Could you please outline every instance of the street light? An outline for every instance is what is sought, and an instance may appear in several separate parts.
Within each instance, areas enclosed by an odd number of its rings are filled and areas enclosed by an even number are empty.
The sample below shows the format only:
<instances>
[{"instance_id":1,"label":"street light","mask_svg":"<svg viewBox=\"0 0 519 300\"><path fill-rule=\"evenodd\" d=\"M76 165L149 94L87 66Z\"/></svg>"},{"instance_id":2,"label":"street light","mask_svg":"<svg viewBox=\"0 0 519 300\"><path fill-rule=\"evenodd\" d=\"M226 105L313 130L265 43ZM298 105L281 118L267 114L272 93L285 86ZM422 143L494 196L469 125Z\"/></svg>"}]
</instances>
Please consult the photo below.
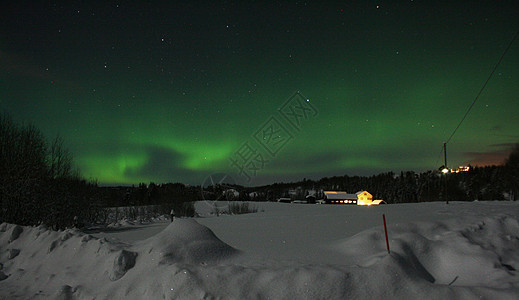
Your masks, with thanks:
<instances>
[{"instance_id":1,"label":"street light","mask_svg":"<svg viewBox=\"0 0 519 300\"><path fill-rule=\"evenodd\" d=\"M445 174L450 173L449 167L448 169L446 166L442 166L438 169L441 173Z\"/></svg>"}]
</instances>

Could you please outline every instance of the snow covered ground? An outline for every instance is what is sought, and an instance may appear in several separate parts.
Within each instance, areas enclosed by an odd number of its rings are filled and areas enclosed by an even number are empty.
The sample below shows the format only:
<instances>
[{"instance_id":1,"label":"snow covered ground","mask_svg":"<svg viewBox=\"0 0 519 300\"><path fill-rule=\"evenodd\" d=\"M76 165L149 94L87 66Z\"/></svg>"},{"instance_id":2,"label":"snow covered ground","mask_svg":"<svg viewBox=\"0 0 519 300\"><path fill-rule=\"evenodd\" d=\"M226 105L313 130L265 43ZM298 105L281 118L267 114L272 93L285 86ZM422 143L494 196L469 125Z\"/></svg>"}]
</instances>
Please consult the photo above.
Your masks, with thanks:
<instances>
[{"instance_id":1,"label":"snow covered ground","mask_svg":"<svg viewBox=\"0 0 519 300\"><path fill-rule=\"evenodd\" d=\"M201 217L192 219L177 219L172 224L165 222L146 225L125 225L87 234L74 230L55 232L42 227L23 227L5 223L0 225L0 298L105 299L228 299L343 299L347 298L374 299L416 298L425 299L519 299L519 202L430 203L387 205L372 207L270 203L258 203L259 212L254 214L214 216L212 207L205 202L200 202L195 206ZM386 215L390 240L391 254L387 253L382 223L382 212Z\"/></svg>"}]
</instances>

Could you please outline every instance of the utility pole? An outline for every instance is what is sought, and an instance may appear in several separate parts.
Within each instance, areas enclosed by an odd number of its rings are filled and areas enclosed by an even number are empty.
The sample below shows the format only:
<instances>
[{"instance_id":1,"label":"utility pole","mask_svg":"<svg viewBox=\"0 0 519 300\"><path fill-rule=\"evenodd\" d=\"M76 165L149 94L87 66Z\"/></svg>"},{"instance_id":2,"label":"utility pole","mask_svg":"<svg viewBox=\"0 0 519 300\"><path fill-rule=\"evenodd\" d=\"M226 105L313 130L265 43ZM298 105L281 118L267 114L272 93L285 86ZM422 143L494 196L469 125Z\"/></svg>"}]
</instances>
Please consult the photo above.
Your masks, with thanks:
<instances>
[{"instance_id":1,"label":"utility pole","mask_svg":"<svg viewBox=\"0 0 519 300\"><path fill-rule=\"evenodd\" d=\"M447 154L446 147L446 143L445 141L443 145L444 151L444 165L446 169L447 167Z\"/></svg>"},{"instance_id":2,"label":"utility pole","mask_svg":"<svg viewBox=\"0 0 519 300\"><path fill-rule=\"evenodd\" d=\"M447 163L447 156L446 143L445 141L443 145L444 151L444 168L448 171L444 172L444 195L446 200L446 204L449 204L447 190L447 175L449 168L448 170Z\"/></svg>"}]
</instances>

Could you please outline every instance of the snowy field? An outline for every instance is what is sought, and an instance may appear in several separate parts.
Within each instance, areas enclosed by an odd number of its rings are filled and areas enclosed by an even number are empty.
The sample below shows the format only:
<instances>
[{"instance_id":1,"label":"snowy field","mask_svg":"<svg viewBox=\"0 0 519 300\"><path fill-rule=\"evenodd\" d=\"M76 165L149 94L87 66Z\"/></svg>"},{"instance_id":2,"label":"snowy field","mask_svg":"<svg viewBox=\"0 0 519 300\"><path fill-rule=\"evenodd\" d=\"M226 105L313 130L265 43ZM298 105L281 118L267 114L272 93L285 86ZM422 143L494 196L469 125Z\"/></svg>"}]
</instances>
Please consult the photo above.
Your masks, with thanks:
<instances>
[{"instance_id":1,"label":"snowy field","mask_svg":"<svg viewBox=\"0 0 519 300\"><path fill-rule=\"evenodd\" d=\"M171 224L165 221L146 225L124 224L88 234L73 230L55 232L42 227L23 227L5 223L0 225L0 299L293 299L519 299L519 202L428 203L388 205L370 207L271 203L257 203L258 213L215 217L212 207L205 202L198 202L196 208L201 217L190 219L177 219ZM386 215L391 253L387 253L382 222L382 212Z\"/></svg>"}]
</instances>

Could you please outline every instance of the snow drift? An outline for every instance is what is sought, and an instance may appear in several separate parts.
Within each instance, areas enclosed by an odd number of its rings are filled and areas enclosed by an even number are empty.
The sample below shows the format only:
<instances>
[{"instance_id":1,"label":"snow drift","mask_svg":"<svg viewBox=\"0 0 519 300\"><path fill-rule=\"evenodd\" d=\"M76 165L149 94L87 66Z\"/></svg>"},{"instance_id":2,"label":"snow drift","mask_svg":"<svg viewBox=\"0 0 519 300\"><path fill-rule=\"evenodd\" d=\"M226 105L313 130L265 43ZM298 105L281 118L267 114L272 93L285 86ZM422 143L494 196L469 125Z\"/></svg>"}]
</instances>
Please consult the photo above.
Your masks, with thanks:
<instances>
[{"instance_id":1,"label":"snow drift","mask_svg":"<svg viewBox=\"0 0 519 300\"><path fill-rule=\"evenodd\" d=\"M517 286L519 280L516 276L519 268L519 236L519 224L517 219L505 216L499 217L487 217L482 221L466 226L458 220L454 220L439 222L424 222L399 226L389 231L391 247L394 257L403 268L413 272L413 276L438 285L461 286L483 286L500 289ZM385 245L381 242L385 235L380 229L374 228L360 233L333 246L336 250L355 259L360 266L369 267L379 262L380 258L385 257ZM363 249L361 256L357 249Z\"/></svg>"},{"instance_id":2,"label":"snow drift","mask_svg":"<svg viewBox=\"0 0 519 300\"><path fill-rule=\"evenodd\" d=\"M105 239L98 239L75 230L55 231L49 230L43 226L35 227L25 227L4 223L0 225L0 281L1 290L0 295L15 298L61 296L71 296L88 298L96 295L105 288L105 295L119 295L117 290L122 285L114 283L131 273L134 278L149 272L148 279L153 280L158 265L185 264L206 265L224 260L239 252L222 242L207 228L190 219L178 219L159 234L143 242L132 245L121 243L110 243Z\"/></svg>"}]
</instances>

